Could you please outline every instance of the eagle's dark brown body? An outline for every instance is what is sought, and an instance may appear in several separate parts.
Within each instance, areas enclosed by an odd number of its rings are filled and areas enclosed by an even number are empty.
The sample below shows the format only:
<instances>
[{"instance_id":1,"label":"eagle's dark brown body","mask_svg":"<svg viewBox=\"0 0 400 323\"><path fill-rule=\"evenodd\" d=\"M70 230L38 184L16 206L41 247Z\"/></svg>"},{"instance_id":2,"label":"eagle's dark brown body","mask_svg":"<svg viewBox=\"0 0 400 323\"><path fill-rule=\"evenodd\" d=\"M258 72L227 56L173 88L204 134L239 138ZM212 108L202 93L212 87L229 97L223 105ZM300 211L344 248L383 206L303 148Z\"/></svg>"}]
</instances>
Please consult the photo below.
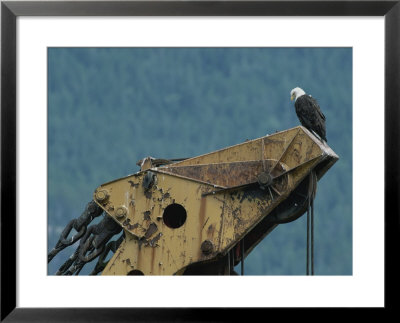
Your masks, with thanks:
<instances>
[{"instance_id":1,"label":"eagle's dark brown body","mask_svg":"<svg viewBox=\"0 0 400 323\"><path fill-rule=\"evenodd\" d=\"M326 132L325 117L320 108L316 100L310 96L305 94L297 98L295 102L295 107L296 113L302 125L309 130L315 132L323 141L327 142L326 136Z\"/></svg>"}]
</instances>

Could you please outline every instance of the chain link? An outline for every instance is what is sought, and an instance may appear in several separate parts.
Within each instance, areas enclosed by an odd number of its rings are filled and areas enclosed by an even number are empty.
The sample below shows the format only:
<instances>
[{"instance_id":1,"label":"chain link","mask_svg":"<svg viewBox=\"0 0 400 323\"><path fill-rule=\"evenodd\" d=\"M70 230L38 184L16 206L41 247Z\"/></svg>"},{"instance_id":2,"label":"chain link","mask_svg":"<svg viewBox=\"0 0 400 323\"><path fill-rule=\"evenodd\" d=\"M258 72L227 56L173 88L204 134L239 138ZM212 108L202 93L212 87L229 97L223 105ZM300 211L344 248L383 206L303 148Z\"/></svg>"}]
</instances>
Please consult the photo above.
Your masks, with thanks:
<instances>
[{"instance_id":1,"label":"chain link","mask_svg":"<svg viewBox=\"0 0 400 323\"><path fill-rule=\"evenodd\" d=\"M85 210L79 218L71 220L63 230L56 245L48 255L48 263L62 250L80 240L78 246L74 252L60 267L55 275L78 275L86 263L90 262L99 256L99 260L90 275L96 275L103 270L108 262L103 262L110 251L116 251L124 238L123 234L115 241L108 242L113 236L121 232L122 227L110 217L106 214L98 224L88 226L93 219L101 215L103 211L93 200L87 204ZM73 228L77 233L70 238L68 236Z\"/></svg>"},{"instance_id":2,"label":"chain link","mask_svg":"<svg viewBox=\"0 0 400 323\"><path fill-rule=\"evenodd\" d=\"M86 206L84 211L79 218L74 219L69 222L62 232L56 246L52 249L48 255L48 263L62 250L78 241L85 233L88 225L93 219L101 215L103 211L94 201L90 201ZM77 233L67 240L67 238L70 233L74 228Z\"/></svg>"},{"instance_id":3,"label":"chain link","mask_svg":"<svg viewBox=\"0 0 400 323\"><path fill-rule=\"evenodd\" d=\"M109 261L103 261L111 250L114 254L124 239L124 234L121 234L121 235L117 240L109 242L106 246L103 252L101 253L93 271L89 274L92 275L96 275L104 270Z\"/></svg>"},{"instance_id":4,"label":"chain link","mask_svg":"<svg viewBox=\"0 0 400 323\"><path fill-rule=\"evenodd\" d=\"M101 254L104 250L106 243L110 240L112 236L121 232L122 228L119 224L114 221L111 217L105 216L100 223L90 226L85 234L82 238L80 242L79 249L79 259L86 263L91 261ZM90 253L87 255L85 254Z\"/></svg>"}]
</instances>

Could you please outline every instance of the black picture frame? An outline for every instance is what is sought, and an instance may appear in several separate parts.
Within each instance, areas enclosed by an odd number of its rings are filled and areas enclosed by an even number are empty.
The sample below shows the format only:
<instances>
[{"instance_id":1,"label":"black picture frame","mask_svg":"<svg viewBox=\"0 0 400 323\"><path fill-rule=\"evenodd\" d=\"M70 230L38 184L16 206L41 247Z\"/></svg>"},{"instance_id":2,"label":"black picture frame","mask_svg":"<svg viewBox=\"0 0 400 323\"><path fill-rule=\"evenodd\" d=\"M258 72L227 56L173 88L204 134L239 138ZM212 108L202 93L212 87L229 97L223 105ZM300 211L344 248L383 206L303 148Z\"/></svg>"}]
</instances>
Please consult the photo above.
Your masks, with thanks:
<instances>
[{"instance_id":1,"label":"black picture frame","mask_svg":"<svg viewBox=\"0 0 400 323\"><path fill-rule=\"evenodd\" d=\"M17 39L16 20L18 16L384 16L385 26L385 176L385 310L396 309L395 299L398 283L395 262L398 255L397 249L400 224L399 217L399 163L400 151L399 147L400 69L400 1L274 1L264 0L260 1L1 1L1 8L1 321L10 322L89 322L194 321L235 321L249 310L256 311L255 316L265 309L248 309L216 308L212 309L176 308L92 308L16 308L17 293L16 288L16 189L16 166L17 162L16 149L16 43ZM365 176L375 176L371 166L371 173Z\"/></svg>"}]
</instances>

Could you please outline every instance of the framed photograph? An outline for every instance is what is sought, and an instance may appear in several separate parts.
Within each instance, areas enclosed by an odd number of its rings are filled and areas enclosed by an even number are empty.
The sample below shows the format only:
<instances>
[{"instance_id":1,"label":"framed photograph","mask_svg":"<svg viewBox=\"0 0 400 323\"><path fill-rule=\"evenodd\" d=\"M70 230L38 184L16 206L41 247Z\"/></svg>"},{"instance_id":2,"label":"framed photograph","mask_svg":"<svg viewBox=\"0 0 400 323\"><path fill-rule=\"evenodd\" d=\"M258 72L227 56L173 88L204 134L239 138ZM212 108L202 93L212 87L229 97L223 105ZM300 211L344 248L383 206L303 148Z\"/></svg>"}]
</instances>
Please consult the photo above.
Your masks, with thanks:
<instances>
[{"instance_id":1,"label":"framed photograph","mask_svg":"<svg viewBox=\"0 0 400 323\"><path fill-rule=\"evenodd\" d=\"M394 308L389 292L398 284L393 271L394 237L398 237L398 192L399 26L399 1L72 1L3 1L1 5L1 136L2 140L1 209L1 319L7 322L39 320L61 322L96 320L117 322L132 319L145 321L204 320L217 319L234 319L238 309L357 307ZM200 216L202 228L208 222L208 237L213 236L213 221L201 214L207 206L180 202L189 198L194 179L204 196L255 184L271 206L277 197L282 212L275 211L276 222L258 222L226 242L232 249L222 257L221 273L210 255L215 247L211 239L202 241L201 250L205 267L176 265L189 257L177 242L172 249L154 248L152 265L148 267L122 253L131 247L125 231L137 238L138 250L170 241L191 239L189 222ZM307 196L290 204L294 195L281 194L297 178L292 172L285 185L273 186L277 164L283 175L288 168L297 169L279 148L271 171L266 171L265 149L272 149L263 142L275 143L274 136L288 142L285 149L305 158L319 149L333 158L329 167L321 162L307 178L308 211L295 209ZM262 157L258 165L252 156L244 159L265 172L244 184L234 176L240 160L207 159L211 152L227 151L260 142ZM146 204L154 181L160 186L172 174L178 174L187 195L178 198L174 190L162 192L159 214ZM78 225L92 210L92 199L101 212L83 226L89 257L99 249L108 262L81 261ZM125 218L123 226L108 236L100 248L89 238L110 217ZM239 210L234 202L235 193L230 193L230 212L227 203L213 205L227 218L236 218L240 212L254 211L251 201ZM127 208L115 206L111 192L117 192L121 181L131 184L124 198L134 203ZM141 216L141 224L130 225L131 208ZM318 111L312 116L300 111L311 104ZM228 219L216 231L230 235ZM171 235L156 232L162 225L172 229ZM217 179L209 180L215 169L226 172ZM146 194L142 203L137 195L136 186ZM283 204L294 213L284 218ZM157 174L146 172L148 162ZM192 166L204 167L194 175ZM309 139L314 150L305 151ZM300 178L294 186L300 195ZM215 191L203 189L212 182ZM304 141L295 141L300 131ZM168 207L160 207L166 198ZM238 193L240 203L246 198Z\"/></svg>"}]
</instances>

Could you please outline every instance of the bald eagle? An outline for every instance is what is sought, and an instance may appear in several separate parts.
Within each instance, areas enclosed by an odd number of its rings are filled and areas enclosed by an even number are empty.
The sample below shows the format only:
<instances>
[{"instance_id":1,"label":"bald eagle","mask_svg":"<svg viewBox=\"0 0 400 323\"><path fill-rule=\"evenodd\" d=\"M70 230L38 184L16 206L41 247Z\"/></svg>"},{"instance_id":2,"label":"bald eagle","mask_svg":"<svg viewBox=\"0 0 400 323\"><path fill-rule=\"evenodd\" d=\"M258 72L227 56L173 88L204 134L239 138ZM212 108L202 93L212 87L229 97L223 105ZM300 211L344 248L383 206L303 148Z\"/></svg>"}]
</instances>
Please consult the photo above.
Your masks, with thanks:
<instances>
[{"instance_id":1,"label":"bald eagle","mask_svg":"<svg viewBox=\"0 0 400 323\"><path fill-rule=\"evenodd\" d=\"M295 99L295 110L298 117L302 125L315 134L316 134L323 140L327 143L326 134L325 117L321 110L319 105L317 101L309 95L307 95L301 88L297 87L291 91L291 100Z\"/></svg>"}]
</instances>

